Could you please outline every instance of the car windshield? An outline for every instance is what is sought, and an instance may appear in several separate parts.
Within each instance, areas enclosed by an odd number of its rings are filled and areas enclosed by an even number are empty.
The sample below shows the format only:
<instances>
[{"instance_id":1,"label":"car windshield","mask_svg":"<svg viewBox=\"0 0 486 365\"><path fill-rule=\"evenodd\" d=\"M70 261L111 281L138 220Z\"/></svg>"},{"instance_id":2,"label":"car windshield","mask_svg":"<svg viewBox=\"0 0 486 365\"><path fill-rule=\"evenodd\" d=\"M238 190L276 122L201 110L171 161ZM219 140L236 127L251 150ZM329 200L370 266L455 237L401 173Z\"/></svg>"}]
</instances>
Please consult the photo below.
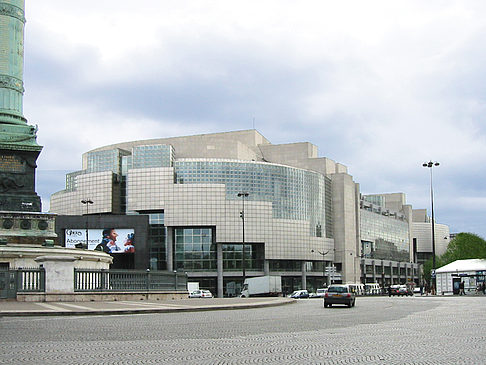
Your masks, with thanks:
<instances>
[{"instance_id":1,"label":"car windshield","mask_svg":"<svg viewBox=\"0 0 486 365\"><path fill-rule=\"evenodd\" d=\"M336 287L331 286L328 291L329 292L343 293L347 293L348 291L347 287L335 286Z\"/></svg>"}]
</instances>

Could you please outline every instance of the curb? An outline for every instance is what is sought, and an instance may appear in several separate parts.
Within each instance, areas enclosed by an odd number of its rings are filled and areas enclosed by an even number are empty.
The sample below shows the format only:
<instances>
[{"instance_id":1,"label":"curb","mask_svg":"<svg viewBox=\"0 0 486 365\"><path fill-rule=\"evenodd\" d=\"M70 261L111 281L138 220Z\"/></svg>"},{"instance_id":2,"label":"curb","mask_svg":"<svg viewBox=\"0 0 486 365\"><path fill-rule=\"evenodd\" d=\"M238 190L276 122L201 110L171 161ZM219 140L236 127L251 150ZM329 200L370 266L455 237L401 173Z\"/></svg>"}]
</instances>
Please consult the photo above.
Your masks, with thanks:
<instances>
[{"instance_id":1,"label":"curb","mask_svg":"<svg viewBox=\"0 0 486 365\"><path fill-rule=\"evenodd\" d=\"M271 307L292 304L297 301L291 301L267 302L256 303L225 305L193 306L195 307L165 308L151 308L121 309L100 309L77 311L10 311L0 312L0 318L5 317L28 317L51 316L84 316L89 315L93 316L106 315L122 315L145 314L163 313L186 312L212 311L221 310L238 310Z\"/></svg>"}]
</instances>

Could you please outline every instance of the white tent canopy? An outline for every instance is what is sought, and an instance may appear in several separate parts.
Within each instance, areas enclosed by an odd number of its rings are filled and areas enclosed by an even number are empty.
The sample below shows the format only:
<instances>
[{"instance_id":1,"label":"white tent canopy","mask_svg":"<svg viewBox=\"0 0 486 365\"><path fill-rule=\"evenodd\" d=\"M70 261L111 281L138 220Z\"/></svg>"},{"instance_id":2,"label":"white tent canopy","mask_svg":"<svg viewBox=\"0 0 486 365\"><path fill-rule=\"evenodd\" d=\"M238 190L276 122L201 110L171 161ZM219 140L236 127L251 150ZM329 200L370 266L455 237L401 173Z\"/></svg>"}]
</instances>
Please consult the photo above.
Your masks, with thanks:
<instances>
[{"instance_id":1,"label":"white tent canopy","mask_svg":"<svg viewBox=\"0 0 486 365\"><path fill-rule=\"evenodd\" d=\"M436 280L437 294L451 294L459 291L457 286L462 281L466 292L477 292L477 286L484 282L484 277L486 273L486 259L469 259L467 260L458 260L451 263L440 268L436 269Z\"/></svg>"},{"instance_id":2,"label":"white tent canopy","mask_svg":"<svg viewBox=\"0 0 486 365\"><path fill-rule=\"evenodd\" d=\"M440 268L436 269L436 273L444 273L463 272L482 271L486 271L486 259L469 259L465 260L457 260Z\"/></svg>"}]
</instances>

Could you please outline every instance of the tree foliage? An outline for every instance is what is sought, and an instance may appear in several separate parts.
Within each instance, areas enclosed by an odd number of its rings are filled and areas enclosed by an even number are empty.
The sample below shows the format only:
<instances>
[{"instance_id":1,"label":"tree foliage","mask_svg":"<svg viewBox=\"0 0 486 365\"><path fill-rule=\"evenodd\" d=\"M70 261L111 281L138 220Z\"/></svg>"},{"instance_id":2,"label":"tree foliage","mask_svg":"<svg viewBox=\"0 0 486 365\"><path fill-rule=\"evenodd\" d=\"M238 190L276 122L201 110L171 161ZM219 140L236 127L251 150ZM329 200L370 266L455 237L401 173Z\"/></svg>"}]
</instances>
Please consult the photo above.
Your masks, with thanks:
<instances>
[{"instance_id":1,"label":"tree foliage","mask_svg":"<svg viewBox=\"0 0 486 365\"><path fill-rule=\"evenodd\" d=\"M457 260L474 259L486 259L486 241L482 238L475 234L469 233L459 233L449 244L446 251L443 255L436 257L436 268L441 267ZM428 281L430 281L430 275L432 268L433 259L429 259L424 265L424 278Z\"/></svg>"}]
</instances>

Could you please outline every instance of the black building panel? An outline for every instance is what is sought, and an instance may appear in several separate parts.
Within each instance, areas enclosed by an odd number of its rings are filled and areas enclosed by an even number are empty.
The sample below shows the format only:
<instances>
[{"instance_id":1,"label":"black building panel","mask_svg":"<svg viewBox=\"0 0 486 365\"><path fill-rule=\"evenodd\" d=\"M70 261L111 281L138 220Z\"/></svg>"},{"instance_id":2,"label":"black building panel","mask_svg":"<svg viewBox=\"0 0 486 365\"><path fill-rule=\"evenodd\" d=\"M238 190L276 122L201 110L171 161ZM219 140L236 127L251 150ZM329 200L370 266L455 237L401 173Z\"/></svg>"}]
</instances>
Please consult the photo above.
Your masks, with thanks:
<instances>
[{"instance_id":1,"label":"black building panel","mask_svg":"<svg viewBox=\"0 0 486 365\"><path fill-rule=\"evenodd\" d=\"M103 230L108 228L123 229L133 229L135 237L135 248L134 253L114 253L110 255L115 258L111 268L122 269L137 269L144 270L149 268L149 262L150 250L148 242L149 226L149 215L98 215L71 216L61 215L56 217L55 231L58 236L59 245L65 247L66 230L75 229L98 229Z\"/></svg>"}]
</instances>

